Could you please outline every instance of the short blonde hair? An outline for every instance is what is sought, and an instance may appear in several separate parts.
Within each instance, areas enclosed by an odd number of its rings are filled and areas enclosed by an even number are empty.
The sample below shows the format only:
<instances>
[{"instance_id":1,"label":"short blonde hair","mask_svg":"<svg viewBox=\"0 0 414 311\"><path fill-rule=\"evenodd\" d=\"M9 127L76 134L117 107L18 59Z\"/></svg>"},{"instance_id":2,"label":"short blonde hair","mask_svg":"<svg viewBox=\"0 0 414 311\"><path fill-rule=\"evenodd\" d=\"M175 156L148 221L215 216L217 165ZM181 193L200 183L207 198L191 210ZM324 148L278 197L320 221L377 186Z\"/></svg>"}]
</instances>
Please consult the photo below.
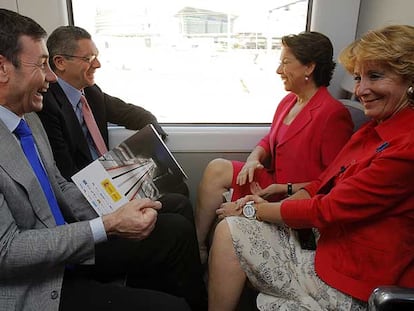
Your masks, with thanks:
<instances>
[{"instance_id":1,"label":"short blonde hair","mask_svg":"<svg viewBox=\"0 0 414 311\"><path fill-rule=\"evenodd\" d=\"M390 68L395 73L400 76L405 80L414 82L414 27L409 25L392 25L376 30L370 31L352 43L341 52L339 56L339 62L352 74L357 63L377 62Z\"/></svg>"}]
</instances>

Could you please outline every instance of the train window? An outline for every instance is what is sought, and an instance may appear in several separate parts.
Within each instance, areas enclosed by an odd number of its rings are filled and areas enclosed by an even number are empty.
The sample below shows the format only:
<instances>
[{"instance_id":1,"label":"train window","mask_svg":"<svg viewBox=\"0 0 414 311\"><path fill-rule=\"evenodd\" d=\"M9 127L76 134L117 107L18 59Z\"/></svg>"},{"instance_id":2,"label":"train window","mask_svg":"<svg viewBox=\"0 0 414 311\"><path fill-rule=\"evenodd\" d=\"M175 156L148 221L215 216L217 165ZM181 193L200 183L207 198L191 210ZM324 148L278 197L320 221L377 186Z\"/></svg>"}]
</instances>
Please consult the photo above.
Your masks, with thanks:
<instances>
[{"instance_id":1,"label":"train window","mask_svg":"<svg viewBox=\"0 0 414 311\"><path fill-rule=\"evenodd\" d=\"M311 0L262 0L258 1L222 0L89 0L71 0L74 25L85 28L90 32L100 52L99 56L102 66L96 73L96 82L108 93L152 111L161 123L270 123L277 103L286 93L276 71L279 61L281 36L306 30Z\"/></svg>"}]
</instances>

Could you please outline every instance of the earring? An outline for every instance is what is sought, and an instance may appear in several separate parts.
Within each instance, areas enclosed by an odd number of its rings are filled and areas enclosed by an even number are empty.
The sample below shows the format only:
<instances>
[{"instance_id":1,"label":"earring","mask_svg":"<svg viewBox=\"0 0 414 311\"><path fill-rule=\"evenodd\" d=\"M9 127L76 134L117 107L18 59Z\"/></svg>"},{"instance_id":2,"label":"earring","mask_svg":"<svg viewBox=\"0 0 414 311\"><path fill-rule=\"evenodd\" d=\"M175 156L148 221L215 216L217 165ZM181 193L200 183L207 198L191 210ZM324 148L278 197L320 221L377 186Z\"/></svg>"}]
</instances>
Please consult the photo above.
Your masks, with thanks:
<instances>
[{"instance_id":1,"label":"earring","mask_svg":"<svg viewBox=\"0 0 414 311\"><path fill-rule=\"evenodd\" d=\"M309 78L306 74L305 76L305 81L308 81L309 79ZM413 92L414 92L414 91L413 90Z\"/></svg>"},{"instance_id":2,"label":"earring","mask_svg":"<svg viewBox=\"0 0 414 311\"><path fill-rule=\"evenodd\" d=\"M414 90L413 86L410 86L407 90L407 96L410 101L414 101Z\"/></svg>"}]
</instances>

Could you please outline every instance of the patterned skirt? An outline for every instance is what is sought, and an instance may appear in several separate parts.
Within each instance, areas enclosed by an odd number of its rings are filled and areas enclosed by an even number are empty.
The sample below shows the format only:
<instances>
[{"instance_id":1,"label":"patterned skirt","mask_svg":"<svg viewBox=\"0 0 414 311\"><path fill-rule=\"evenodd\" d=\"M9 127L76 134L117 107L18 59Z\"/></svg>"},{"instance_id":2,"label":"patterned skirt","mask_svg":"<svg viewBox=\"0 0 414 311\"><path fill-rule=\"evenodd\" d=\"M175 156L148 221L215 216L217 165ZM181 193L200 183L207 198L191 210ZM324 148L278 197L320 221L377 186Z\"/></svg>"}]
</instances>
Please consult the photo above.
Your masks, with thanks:
<instances>
[{"instance_id":1,"label":"patterned skirt","mask_svg":"<svg viewBox=\"0 0 414 311\"><path fill-rule=\"evenodd\" d=\"M300 246L296 231L286 227L247 219L243 217L226 217L230 229L235 250L243 269L252 285L260 292L257 298L257 307L261 310L296 310L323 311L327 310L352 311L366 310L367 304L341 292L323 282L315 273L314 264L315 251L303 250Z\"/></svg>"}]
</instances>

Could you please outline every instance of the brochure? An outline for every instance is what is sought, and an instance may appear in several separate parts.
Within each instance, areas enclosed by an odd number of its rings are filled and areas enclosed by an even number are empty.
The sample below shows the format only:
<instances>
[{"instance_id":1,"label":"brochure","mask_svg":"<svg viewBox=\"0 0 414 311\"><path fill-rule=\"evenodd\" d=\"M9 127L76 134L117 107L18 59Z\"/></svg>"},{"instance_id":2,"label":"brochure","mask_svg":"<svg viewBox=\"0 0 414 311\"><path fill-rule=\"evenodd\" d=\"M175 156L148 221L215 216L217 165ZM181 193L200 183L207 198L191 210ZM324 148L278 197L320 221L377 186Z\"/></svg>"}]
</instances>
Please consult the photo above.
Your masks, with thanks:
<instances>
[{"instance_id":1,"label":"brochure","mask_svg":"<svg viewBox=\"0 0 414 311\"><path fill-rule=\"evenodd\" d=\"M72 179L77 186L99 215L104 215L114 211L130 200L137 198L150 198L155 200L161 197L164 193L168 192L168 188L183 181L187 176L159 135L152 124L141 129L111 150L74 175Z\"/></svg>"}]
</instances>

